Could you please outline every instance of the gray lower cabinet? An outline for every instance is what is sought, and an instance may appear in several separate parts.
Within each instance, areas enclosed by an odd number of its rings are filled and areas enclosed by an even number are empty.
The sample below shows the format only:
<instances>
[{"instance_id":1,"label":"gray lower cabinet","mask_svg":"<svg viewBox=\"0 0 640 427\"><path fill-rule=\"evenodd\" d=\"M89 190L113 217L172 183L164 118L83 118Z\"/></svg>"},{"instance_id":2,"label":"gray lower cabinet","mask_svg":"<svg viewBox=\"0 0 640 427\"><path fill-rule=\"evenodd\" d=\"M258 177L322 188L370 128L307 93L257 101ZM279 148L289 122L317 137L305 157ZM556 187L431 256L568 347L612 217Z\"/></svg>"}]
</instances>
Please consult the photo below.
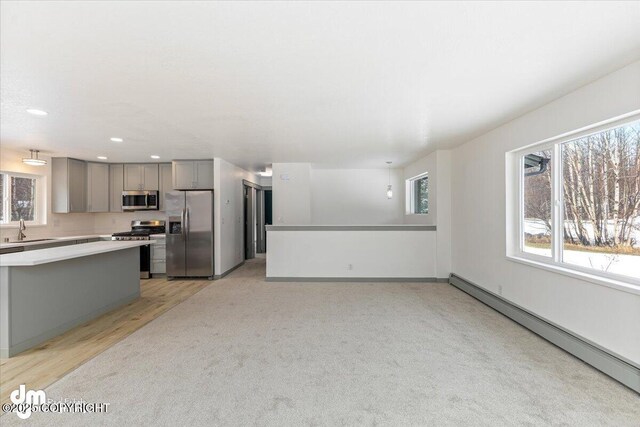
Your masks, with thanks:
<instances>
[{"instance_id":1,"label":"gray lower cabinet","mask_svg":"<svg viewBox=\"0 0 640 427\"><path fill-rule=\"evenodd\" d=\"M52 158L52 212L59 213L86 212L87 206L87 164L85 161L69 158Z\"/></svg>"},{"instance_id":2,"label":"gray lower cabinet","mask_svg":"<svg viewBox=\"0 0 640 427\"><path fill-rule=\"evenodd\" d=\"M213 189L213 160L175 160L172 162L173 174L173 189L178 190L209 190Z\"/></svg>"},{"instance_id":3,"label":"gray lower cabinet","mask_svg":"<svg viewBox=\"0 0 640 427\"><path fill-rule=\"evenodd\" d=\"M122 212L122 193L124 189L124 164L109 164L109 212Z\"/></svg>"},{"instance_id":4,"label":"gray lower cabinet","mask_svg":"<svg viewBox=\"0 0 640 427\"><path fill-rule=\"evenodd\" d=\"M155 190L159 190L159 171L158 164L154 163L155 164L124 164L124 190L130 191L143 190L147 190L151 191Z\"/></svg>"},{"instance_id":5,"label":"gray lower cabinet","mask_svg":"<svg viewBox=\"0 0 640 427\"><path fill-rule=\"evenodd\" d=\"M151 247L151 274L166 274L166 238L163 236L151 236L151 239L154 240L154 244Z\"/></svg>"},{"instance_id":6,"label":"gray lower cabinet","mask_svg":"<svg viewBox=\"0 0 640 427\"><path fill-rule=\"evenodd\" d=\"M109 212L109 165L105 163L88 162L87 165L87 212Z\"/></svg>"},{"instance_id":7,"label":"gray lower cabinet","mask_svg":"<svg viewBox=\"0 0 640 427\"><path fill-rule=\"evenodd\" d=\"M159 199L159 210L164 211L165 209L165 193L173 190L172 169L172 163L164 163L159 165L159 176L160 180Z\"/></svg>"}]
</instances>

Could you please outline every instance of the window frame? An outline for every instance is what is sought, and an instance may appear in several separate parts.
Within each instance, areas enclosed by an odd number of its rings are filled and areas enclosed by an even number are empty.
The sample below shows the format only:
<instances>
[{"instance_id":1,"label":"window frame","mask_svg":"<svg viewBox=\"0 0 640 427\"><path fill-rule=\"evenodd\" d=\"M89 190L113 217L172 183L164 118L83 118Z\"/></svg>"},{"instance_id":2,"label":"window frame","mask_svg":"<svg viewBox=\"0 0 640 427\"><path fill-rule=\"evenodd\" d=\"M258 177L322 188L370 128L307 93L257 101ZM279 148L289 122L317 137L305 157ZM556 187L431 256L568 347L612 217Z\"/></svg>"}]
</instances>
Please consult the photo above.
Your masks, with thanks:
<instances>
[{"instance_id":1,"label":"window frame","mask_svg":"<svg viewBox=\"0 0 640 427\"><path fill-rule=\"evenodd\" d=\"M5 185L7 191L3 191L4 202L3 205L4 213L9 220L5 222L0 222L0 228L17 228L19 225L19 221L11 221L11 186L10 182L12 177L32 179L36 181L35 187L34 210L34 220L30 221L25 221L25 226L45 226L47 223L47 211L46 182L46 177L42 175L18 172L12 172L1 170L0 174L4 174L6 178Z\"/></svg>"},{"instance_id":2,"label":"window frame","mask_svg":"<svg viewBox=\"0 0 640 427\"><path fill-rule=\"evenodd\" d=\"M568 263L563 261L563 228L556 225L564 223L564 194L562 190L563 174L562 145L566 143L615 128L636 122L640 120L640 111L635 111L623 116L547 139L507 153L508 162L507 169L518 175L516 184L513 188L515 194L510 194L516 205L512 207L514 216L507 213L507 218L515 219L515 224L507 224L507 258L516 261L588 280L592 282L618 288L630 288L635 293L640 293L640 279L610 272ZM551 162L552 166L551 183L551 200L552 204L551 215L552 230L551 235L551 256L548 257L524 251L524 183L524 156L534 151L551 150Z\"/></svg>"},{"instance_id":3,"label":"window frame","mask_svg":"<svg viewBox=\"0 0 640 427\"><path fill-rule=\"evenodd\" d=\"M425 172L412 178L407 179L407 188L408 198L407 215L414 215L425 216L429 215L430 207L430 194L429 189L430 185L429 172ZM416 185L418 181L427 177L427 211L423 213L419 212L416 212Z\"/></svg>"}]
</instances>

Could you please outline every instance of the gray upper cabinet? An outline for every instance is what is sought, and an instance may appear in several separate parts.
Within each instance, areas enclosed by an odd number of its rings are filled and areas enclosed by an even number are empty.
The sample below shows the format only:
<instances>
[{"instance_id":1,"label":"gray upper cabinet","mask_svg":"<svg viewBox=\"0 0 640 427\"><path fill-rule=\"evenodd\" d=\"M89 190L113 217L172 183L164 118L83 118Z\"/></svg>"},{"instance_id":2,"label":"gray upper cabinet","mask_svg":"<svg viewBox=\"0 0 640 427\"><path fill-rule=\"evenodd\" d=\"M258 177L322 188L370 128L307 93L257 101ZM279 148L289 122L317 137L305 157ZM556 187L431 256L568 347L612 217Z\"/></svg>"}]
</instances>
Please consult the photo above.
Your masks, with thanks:
<instances>
[{"instance_id":1,"label":"gray upper cabinet","mask_svg":"<svg viewBox=\"0 0 640 427\"><path fill-rule=\"evenodd\" d=\"M168 163L164 163L159 165L160 186L159 195L159 210L164 211L165 209L165 193L173 190L172 169L172 164Z\"/></svg>"},{"instance_id":2,"label":"gray upper cabinet","mask_svg":"<svg viewBox=\"0 0 640 427\"><path fill-rule=\"evenodd\" d=\"M124 189L124 164L109 164L109 212L122 212L122 193Z\"/></svg>"},{"instance_id":3,"label":"gray upper cabinet","mask_svg":"<svg viewBox=\"0 0 640 427\"><path fill-rule=\"evenodd\" d=\"M144 190L159 190L159 168L158 164L143 164Z\"/></svg>"},{"instance_id":4,"label":"gray upper cabinet","mask_svg":"<svg viewBox=\"0 0 640 427\"><path fill-rule=\"evenodd\" d=\"M57 213L86 212L87 204L87 163L83 161L69 158L52 158L52 212Z\"/></svg>"},{"instance_id":5,"label":"gray upper cabinet","mask_svg":"<svg viewBox=\"0 0 640 427\"><path fill-rule=\"evenodd\" d=\"M109 165L105 163L99 163L89 162L87 165L87 207L86 212L105 212L109 211Z\"/></svg>"},{"instance_id":6,"label":"gray upper cabinet","mask_svg":"<svg viewBox=\"0 0 640 427\"><path fill-rule=\"evenodd\" d=\"M213 189L213 160L175 160L172 162L173 172L173 188L177 190L208 190Z\"/></svg>"},{"instance_id":7,"label":"gray upper cabinet","mask_svg":"<svg viewBox=\"0 0 640 427\"><path fill-rule=\"evenodd\" d=\"M130 191L141 190L159 190L159 171L158 164L124 164L124 190Z\"/></svg>"}]
</instances>

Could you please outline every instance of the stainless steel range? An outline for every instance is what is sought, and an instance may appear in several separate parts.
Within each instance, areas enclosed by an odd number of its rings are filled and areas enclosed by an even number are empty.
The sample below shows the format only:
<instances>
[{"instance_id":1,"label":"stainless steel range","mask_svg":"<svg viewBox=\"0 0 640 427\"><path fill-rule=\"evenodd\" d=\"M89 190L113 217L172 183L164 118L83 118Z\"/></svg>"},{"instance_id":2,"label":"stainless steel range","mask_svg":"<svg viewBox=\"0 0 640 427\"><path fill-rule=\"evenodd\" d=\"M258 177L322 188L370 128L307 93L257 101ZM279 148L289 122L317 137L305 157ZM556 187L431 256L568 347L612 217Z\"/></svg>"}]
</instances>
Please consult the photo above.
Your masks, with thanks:
<instances>
[{"instance_id":1,"label":"stainless steel range","mask_svg":"<svg viewBox=\"0 0 640 427\"><path fill-rule=\"evenodd\" d=\"M165 221L161 220L135 220L131 222L131 231L114 233L112 235L112 240L126 241L137 240L150 240L150 234L165 234ZM151 254L150 245L140 246L140 278L146 279L151 278L150 268L151 266Z\"/></svg>"},{"instance_id":2,"label":"stainless steel range","mask_svg":"<svg viewBox=\"0 0 640 427\"><path fill-rule=\"evenodd\" d=\"M150 231L130 231L128 232L121 232L112 234L112 240L122 240L126 241L137 240L150 240Z\"/></svg>"}]
</instances>

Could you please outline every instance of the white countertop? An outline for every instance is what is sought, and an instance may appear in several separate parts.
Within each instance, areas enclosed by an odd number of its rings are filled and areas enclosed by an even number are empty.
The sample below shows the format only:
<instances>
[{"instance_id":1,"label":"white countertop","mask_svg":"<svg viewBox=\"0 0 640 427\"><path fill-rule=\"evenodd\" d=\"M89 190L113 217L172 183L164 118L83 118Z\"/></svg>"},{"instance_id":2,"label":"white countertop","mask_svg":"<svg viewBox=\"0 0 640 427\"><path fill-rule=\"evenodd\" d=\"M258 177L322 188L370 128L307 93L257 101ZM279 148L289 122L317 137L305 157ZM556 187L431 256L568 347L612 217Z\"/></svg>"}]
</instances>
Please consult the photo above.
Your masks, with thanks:
<instances>
[{"instance_id":1,"label":"white countertop","mask_svg":"<svg viewBox=\"0 0 640 427\"><path fill-rule=\"evenodd\" d=\"M106 239L110 239L112 235L99 235L96 234L92 235L68 236L61 237L43 238L39 241L27 242L20 242L0 243L0 249L16 247L36 246L39 245L63 241L80 240L91 239L95 238Z\"/></svg>"},{"instance_id":2,"label":"white countertop","mask_svg":"<svg viewBox=\"0 0 640 427\"><path fill-rule=\"evenodd\" d=\"M146 240L142 241L103 241L73 245L29 251L0 255L0 266L5 267L32 266L88 256L146 245L154 244L153 240Z\"/></svg>"}]
</instances>

